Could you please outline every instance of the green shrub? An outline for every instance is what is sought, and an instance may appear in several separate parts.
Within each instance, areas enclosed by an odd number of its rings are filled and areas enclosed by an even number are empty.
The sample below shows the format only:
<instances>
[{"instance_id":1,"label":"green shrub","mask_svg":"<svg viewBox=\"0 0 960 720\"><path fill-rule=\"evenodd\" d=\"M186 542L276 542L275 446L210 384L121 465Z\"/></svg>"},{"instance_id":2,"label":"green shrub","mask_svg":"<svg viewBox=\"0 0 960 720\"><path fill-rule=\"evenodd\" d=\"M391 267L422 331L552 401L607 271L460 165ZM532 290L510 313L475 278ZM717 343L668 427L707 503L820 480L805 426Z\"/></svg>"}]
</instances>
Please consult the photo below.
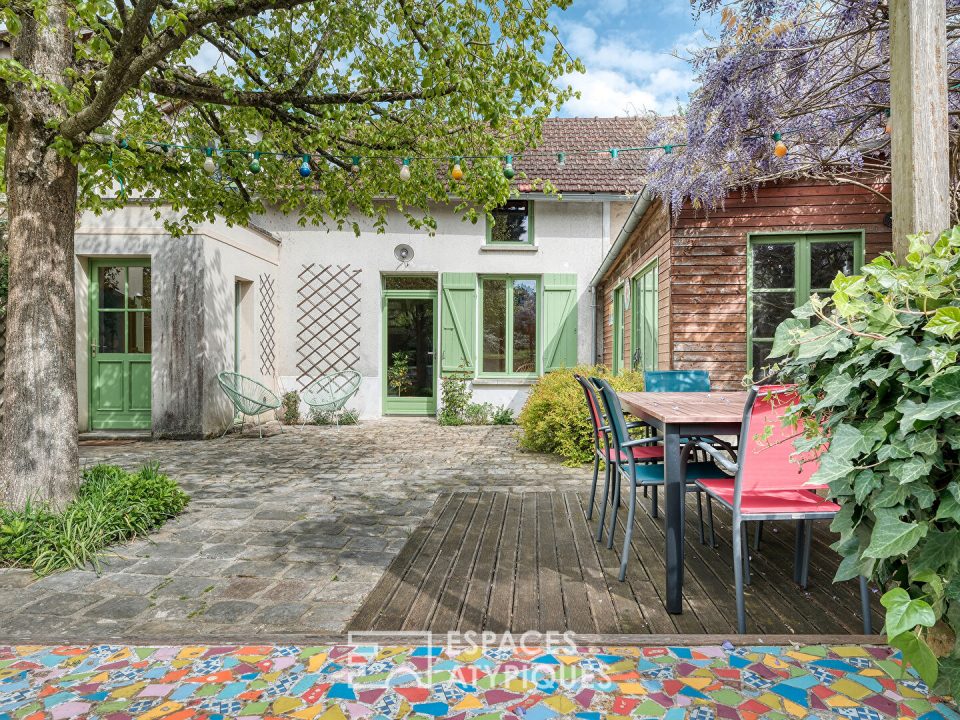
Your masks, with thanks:
<instances>
[{"instance_id":1,"label":"green shrub","mask_svg":"<svg viewBox=\"0 0 960 720\"><path fill-rule=\"evenodd\" d=\"M606 367L581 365L574 368L547 373L535 383L525 404L518 417L518 423L523 430L520 441L521 447L535 451L553 453L563 457L565 465L575 466L591 461L593 450L592 427L583 390L574 378L574 372L586 376L599 376L608 380L615 389L625 391L638 391L643 389L643 377L641 372L627 371L618 376L611 376Z\"/></svg>"},{"instance_id":2,"label":"green shrub","mask_svg":"<svg viewBox=\"0 0 960 720\"><path fill-rule=\"evenodd\" d=\"M515 422L514 414L513 410L506 406L499 406L493 411L492 421L494 425L513 425Z\"/></svg>"},{"instance_id":3,"label":"green shrub","mask_svg":"<svg viewBox=\"0 0 960 720\"><path fill-rule=\"evenodd\" d=\"M310 424L321 426L334 424L345 425L356 425L359 421L359 412L355 410L347 409L337 413L325 410L313 409L310 414Z\"/></svg>"},{"instance_id":4,"label":"green shrub","mask_svg":"<svg viewBox=\"0 0 960 720\"><path fill-rule=\"evenodd\" d=\"M468 381L466 375L462 373L454 373L443 376L441 380L441 406L438 415L438 424L448 426L464 425L467 407L470 403L472 394L468 386Z\"/></svg>"},{"instance_id":5,"label":"green shrub","mask_svg":"<svg viewBox=\"0 0 960 720\"><path fill-rule=\"evenodd\" d=\"M159 472L158 465L146 465L138 473L129 473L116 466L98 465L85 471L76 498L59 514L42 505L29 505L20 512L0 507L0 565L30 567L40 576L72 567L83 567L91 563L99 570L98 553L105 548L128 539L146 534L162 525L168 519L182 512L189 500L177 483Z\"/></svg>"},{"instance_id":6,"label":"green shrub","mask_svg":"<svg viewBox=\"0 0 960 720\"><path fill-rule=\"evenodd\" d=\"M296 424L300 421L300 397L296 391L285 392L282 398L281 416L283 424L291 425Z\"/></svg>"},{"instance_id":7,"label":"green shrub","mask_svg":"<svg viewBox=\"0 0 960 720\"><path fill-rule=\"evenodd\" d=\"M464 413L464 417L467 424L476 425L485 425L490 423L491 417L493 410L493 406L488 403L475 403L471 402L467 406Z\"/></svg>"},{"instance_id":8,"label":"green shrub","mask_svg":"<svg viewBox=\"0 0 960 720\"><path fill-rule=\"evenodd\" d=\"M773 353L780 379L800 384L803 396L793 415L806 431L795 444L799 451L826 447L815 480L826 483L841 509L831 526L840 536L834 547L843 558L835 579L839 581L866 575L886 590L881 600L887 611L885 629L890 641L931 685L940 676L936 691L960 694L960 551L960 343L960 227L942 235L932 247L920 236L911 238L910 253L903 264L897 265L892 256L883 256L864 267L860 276L835 278L830 299L813 298L777 329Z\"/></svg>"}]
</instances>

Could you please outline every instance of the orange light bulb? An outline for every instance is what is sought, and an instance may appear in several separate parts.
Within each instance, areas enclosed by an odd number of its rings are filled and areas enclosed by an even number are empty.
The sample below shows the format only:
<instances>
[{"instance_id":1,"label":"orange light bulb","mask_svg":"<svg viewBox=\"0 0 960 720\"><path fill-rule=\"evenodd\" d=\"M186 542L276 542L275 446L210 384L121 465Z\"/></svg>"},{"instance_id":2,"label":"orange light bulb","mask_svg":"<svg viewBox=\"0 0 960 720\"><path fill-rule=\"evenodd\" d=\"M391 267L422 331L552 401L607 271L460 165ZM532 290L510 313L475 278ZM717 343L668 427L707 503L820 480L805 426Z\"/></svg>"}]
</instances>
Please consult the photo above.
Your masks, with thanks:
<instances>
[{"instance_id":1,"label":"orange light bulb","mask_svg":"<svg viewBox=\"0 0 960 720\"><path fill-rule=\"evenodd\" d=\"M463 179L464 174L462 169L459 163L455 163L451 171L451 176L454 181L459 181Z\"/></svg>"},{"instance_id":2,"label":"orange light bulb","mask_svg":"<svg viewBox=\"0 0 960 720\"><path fill-rule=\"evenodd\" d=\"M786 145L782 141L778 140L775 145L774 150L774 154L778 157L784 157L788 154L788 149Z\"/></svg>"}]
</instances>

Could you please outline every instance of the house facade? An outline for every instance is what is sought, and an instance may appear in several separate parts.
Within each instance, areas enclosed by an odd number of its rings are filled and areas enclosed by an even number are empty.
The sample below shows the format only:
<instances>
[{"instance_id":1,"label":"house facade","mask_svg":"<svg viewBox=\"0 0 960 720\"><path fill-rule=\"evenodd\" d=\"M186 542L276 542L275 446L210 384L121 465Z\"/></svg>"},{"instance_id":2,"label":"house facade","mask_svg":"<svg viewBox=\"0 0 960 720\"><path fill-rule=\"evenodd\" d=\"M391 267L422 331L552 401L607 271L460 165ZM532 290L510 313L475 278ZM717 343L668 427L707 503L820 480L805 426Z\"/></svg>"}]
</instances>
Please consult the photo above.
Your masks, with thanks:
<instances>
[{"instance_id":1,"label":"house facade","mask_svg":"<svg viewBox=\"0 0 960 720\"><path fill-rule=\"evenodd\" d=\"M629 119L559 119L547 121L540 155L515 162L519 175L549 179L560 194L544 194L520 180L510 202L476 224L465 222L449 205L429 208L436 221L436 231L414 230L396 211L390 211L385 234L359 217L360 233L299 225L298 216L269 211L246 229L219 223L198 225L192 235L172 238L148 206L133 203L118 212L82 218L76 237L78 379L82 430L147 430L164 437L205 437L224 431L234 411L217 384L217 373L234 370L281 392L300 389L319 376L339 370L355 370L363 377L360 390L349 406L366 418L389 414L433 415L437 409L441 373L462 373L469 379L474 401L521 408L530 385L545 372L592 359L597 314L590 281L634 203L641 159L574 155L558 166L555 151L641 145L641 124Z\"/></svg>"},{"instance_id":2,"label":"house facade","mask_svg":"<svg viewBox=\"0 0 960 720\"><path fill-rule=\"evenodd\" d=\"M891 249L889 185L885 180L862 185L839 184L799 179L770 183L753 191L731 191L721 209L707 213L685 204L678 213L645 192L639 195L613 245L590 282L598 299L597 360L614 369L707 369L714 389L739 389L746 375L757 377L767 358L776 326L815 292L827 290L836 273L852 274L880 253Z\"/></svg>"}]
</instances>

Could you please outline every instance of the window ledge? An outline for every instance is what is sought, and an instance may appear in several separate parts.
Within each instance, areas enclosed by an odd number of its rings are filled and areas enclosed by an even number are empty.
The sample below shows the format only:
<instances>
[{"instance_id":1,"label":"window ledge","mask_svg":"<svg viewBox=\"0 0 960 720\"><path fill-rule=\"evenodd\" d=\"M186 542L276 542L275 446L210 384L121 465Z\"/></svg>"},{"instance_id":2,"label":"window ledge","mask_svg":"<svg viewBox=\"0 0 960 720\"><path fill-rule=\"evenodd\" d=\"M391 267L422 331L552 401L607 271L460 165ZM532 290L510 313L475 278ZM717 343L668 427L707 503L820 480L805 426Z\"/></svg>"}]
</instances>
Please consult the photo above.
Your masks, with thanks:
<instances>
[{"instance_id":1,"label":"window ledge","mask_svg":"<svg viewBox=\"0 0 960 720\"><path fill-rule=\"evenodd\" d=\"M538 378L526 377L479 377L472 380L472 385L496 385L525 386L532 385L536 382Z\"/></svg>"},{"instance_id":2,"label":"window ledge","mask_svg":"<svg viewBox=\"0 0 960 720\"><path fill-rule=\"evenodd\" d=\"M512 245L504 243L502 244L485 244L480 247L480 252L508 252L535 253L539 252L539 246L530 244L522 244Z\"/></svg>"}]
</instances>

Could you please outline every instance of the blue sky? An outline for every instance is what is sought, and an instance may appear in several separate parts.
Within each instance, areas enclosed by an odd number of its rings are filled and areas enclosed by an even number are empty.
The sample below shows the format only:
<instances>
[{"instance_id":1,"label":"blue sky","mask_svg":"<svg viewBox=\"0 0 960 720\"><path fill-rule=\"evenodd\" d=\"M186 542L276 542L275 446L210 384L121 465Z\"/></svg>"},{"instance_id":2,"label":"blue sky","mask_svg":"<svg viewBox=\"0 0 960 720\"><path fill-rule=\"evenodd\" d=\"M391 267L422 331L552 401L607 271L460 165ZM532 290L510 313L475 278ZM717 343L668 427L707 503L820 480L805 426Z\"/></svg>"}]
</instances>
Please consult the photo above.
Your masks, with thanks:
<instances>
[{"instance_id":1,"label":"blue sky","mask_svg":"<svg viewBox=\"0 0 960 720\"><path fill-rule=\"evenodd\" d=\"M684 103L694 84L689 65L671 54L686 55L685 49L705 43L704 28L711 30L716 22L707 16L696 24L692 17L689 0L575 0L567 11L552 16L560 31L560 39L571 53L583 61L587 73L567 76L564 80L581 92L581 97L568 102L559 114L566 116L615 116L632 115L652 110L663 113L675 112L679 102Z\"/></svg>"}]
</instances>

